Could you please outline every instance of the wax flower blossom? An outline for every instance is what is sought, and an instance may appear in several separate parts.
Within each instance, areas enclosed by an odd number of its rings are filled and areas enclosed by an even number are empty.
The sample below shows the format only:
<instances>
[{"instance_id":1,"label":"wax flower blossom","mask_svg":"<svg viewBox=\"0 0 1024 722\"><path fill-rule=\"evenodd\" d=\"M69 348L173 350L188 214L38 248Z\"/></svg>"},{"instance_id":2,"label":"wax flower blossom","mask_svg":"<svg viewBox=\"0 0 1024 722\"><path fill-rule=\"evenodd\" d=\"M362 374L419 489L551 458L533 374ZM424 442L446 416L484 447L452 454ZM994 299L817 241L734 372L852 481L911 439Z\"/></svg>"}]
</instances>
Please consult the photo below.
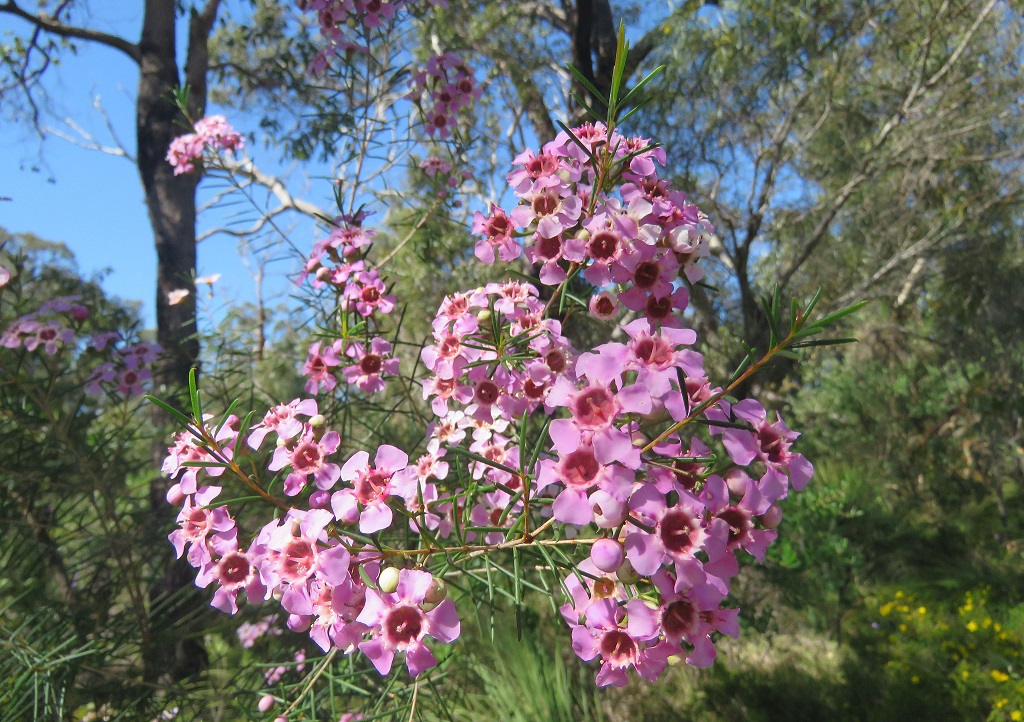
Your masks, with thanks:
<instances>
[{"instance_id":1,"label":"wax flower blossom","mask_svg":"<svg viewBox=\"0 0 1024 722\"><path fill-rule=\"evenodd\" d=\"M244 139L228 122L223 115L213 115L198 120L194 126L195 132L176 137L170 144L166 159L174 169L174 174L179 175L195 171L195 162L201 160L205 148L209 148L215 152L225 151L234 152L244 148Z\"/></svg>"}]
</instances>

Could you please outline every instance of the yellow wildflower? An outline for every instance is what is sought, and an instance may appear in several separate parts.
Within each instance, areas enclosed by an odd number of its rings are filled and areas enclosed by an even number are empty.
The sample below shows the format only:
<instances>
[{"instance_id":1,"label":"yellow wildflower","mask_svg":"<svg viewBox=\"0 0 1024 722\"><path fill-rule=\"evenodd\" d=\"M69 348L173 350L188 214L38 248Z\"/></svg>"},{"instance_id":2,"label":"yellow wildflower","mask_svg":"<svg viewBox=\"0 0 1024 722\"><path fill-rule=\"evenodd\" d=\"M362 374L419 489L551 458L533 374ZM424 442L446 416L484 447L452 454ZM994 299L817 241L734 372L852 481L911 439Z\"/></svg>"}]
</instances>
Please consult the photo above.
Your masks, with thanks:
<instances>
[{"instance_id":1,"label":"yellow wildflower","mask_svg":"<svg viewBox=\"0 0 1024 722\"><path fill-rule=\"evenodd\" d=\"M923 615L921 616L926 615L927 611L926 606L922 606L918 608L918 614Z\"/></svg>"},{"instance_id":2,"label":"yellow wildflower","mask_svg":"<svg viewBox=\"0 0 1024 722\"><path fill-rule=\"evenodd\" d=\"M972 620L966 624L966 628L971 632L976 632L978 628L978 624L973 620Z\"/></svg>"},{"instance_id":3,"label":"yellow wildflower","mask_svg":"<svg viewBox=\"0 0 1024 722\"><path fill-rule=\"evenodd\" d=\"M1010 679L1009 675L1005 673L1000 670L992 670L990 675L995 682L1000 683L1004 683Z\"/></svg>"},{"instance_id":4,"label":"yellow wildflower","mask_svg":"<svg viewBox=\"0 0 1024 722\"><path fill-rule=\"evenodd\" d=\"M1021 710L1015 710L1011 712L1010 719L1014 722L1021 722L1024 718L1024 713L1021 712Z\"/></svg>"}]
</instances>

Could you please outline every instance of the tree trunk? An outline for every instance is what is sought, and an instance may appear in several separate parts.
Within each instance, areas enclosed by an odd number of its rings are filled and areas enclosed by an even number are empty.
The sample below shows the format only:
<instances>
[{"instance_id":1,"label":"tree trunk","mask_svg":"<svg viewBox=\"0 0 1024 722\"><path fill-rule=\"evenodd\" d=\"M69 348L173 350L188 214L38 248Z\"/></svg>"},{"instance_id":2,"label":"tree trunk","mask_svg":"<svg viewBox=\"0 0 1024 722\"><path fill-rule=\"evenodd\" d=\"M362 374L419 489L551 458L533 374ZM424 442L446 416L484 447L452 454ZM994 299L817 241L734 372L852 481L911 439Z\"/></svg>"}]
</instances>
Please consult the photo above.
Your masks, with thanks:
<instances>
[{"instance_id":1,"label":"tree trunk","mask_svg":"<svg viewBox=\"0 0 1024 722\"><path fill-rule=\"evenodd\" d=\"M137 102L138 165L155 240L158 261L156 297L157 339L165 354L154 375L156 394L181 406L190 370L198 365L199 344L195 326L196 204L197 172L176 176L164 156L173 138L187 131L181 124L184 119L173 100L173 92L180 84L175 45L175 0L146 0L140 48L140 78ZM178 680L194 674L206 665L206 655L200 640L189 637L189 619L201 605L193 589L193 571L181 560L167 566L161 579L151 588L148 634L144 641L146 681ZM150 497L155 519L164 518L169 510L164 497L171 482L161 475L151 482ZM181 288L190 292L184 301L171 306L167 293ZM156 442L153 453L156 463L162 458L167 443ZM166 415L160 412L156 426L167 426Z\"/></svg>"}]
</instances>

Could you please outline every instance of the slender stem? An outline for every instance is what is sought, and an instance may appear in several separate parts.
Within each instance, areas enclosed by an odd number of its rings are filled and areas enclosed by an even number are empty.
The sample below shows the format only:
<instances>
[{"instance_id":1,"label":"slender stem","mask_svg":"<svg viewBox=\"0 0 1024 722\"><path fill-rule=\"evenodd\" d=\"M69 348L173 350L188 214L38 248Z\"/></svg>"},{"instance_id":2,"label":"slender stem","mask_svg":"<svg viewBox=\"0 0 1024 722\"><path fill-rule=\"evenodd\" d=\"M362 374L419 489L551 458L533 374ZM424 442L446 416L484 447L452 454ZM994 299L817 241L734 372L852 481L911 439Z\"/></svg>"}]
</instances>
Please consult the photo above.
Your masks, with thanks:
<instances>
[{"instance_id":1,"label":"slender stem","mask_svg":"<svg viewBox=\"0 0 1024 722\"><path fill-rule=\"evenodd\" d=\"M674 424L661 433L642 448L641 453L647 453L659 443L696 419L698 415L727 395L764 366L775 354L784 349L792 342L802 326L802 319L798 318L793 327L784 339L771 348L762 358L748 368L725 388L714 394L691 411L687 417Z\"/></svg>"}]
</instances>

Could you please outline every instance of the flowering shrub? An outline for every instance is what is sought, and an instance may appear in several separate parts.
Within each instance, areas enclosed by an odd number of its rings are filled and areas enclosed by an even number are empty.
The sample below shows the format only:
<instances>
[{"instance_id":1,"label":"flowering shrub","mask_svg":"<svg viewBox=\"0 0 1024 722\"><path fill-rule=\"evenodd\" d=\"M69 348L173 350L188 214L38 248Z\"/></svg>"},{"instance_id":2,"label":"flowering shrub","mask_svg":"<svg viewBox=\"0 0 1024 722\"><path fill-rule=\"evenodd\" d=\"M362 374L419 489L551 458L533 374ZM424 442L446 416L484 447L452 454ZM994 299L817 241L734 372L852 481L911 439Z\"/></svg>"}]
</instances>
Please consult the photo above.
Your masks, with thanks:
<instances>
[{"instance_id":1,"label":"flowering shrub","mask_svg":"<svg viewBox=\"0 0 1024 722\"><path fill-rule=\"evenodd\" d=\"M977 719L1019 722L1024 716L1024 681L1020 672L1024 664L1024 622L1019 609L1002 610L991 603L992 591L986 587L965 592L961 605L952 610L926 603L913 594L897 591L887 599L874 600L870 612L874 617L870 631L862 633L860 643L874 647L886 659L879 666L889 678L898 678L921 690L921 696L948 697L954 706Z\"/></svg>"},{"instance_id":2,"label":"flowering shrub","mask_svg":"<svg viewBox=\"0 0 1024 722\"><path fill-rule=\"evenodd\" d=\"M486 263L515 261L523 252L538 267L537 284L514 278L447 295L432 322L432 339L420 352L424 374L405 368L385 335L400 303L373 252L375 232L364 226L364 212L343 214L306 260L302 280L335 300L303 367L308 395L247 416L207 416L193 382L191 418L156 400L183 424L163 468L175 482L167 500L180 508L171 542L197 571L197 585L213 589L213 606L233 615L242 604L280 603L292 631L303 631L329 655L362 653L382 675L400 661L414 678L437 665L437 649L461 636L456 599L477 599L473 586L498 558L511 558L511 597L520 604L530 565L565 602L560 609L578 657L598 661L596 684L623 686L632 672L656 680L673 657L701 667L713 663L716 634L739 634L738 610L724 605L742 556L762 562L782 517L779 502L808 483L814 468L793 446L798 434L754 399L734 400L730 394L779 352L825 342L808 338L853 308L811 323L814 304L793 305L785 326L778 298L764 300L772 330L771 347L760 357L752 351L735 375L719 384L708 377L685 318L689 286L700 281L713 227L708 217L657 173L666 152L645 138L620 134L615 121L632 96L614 91L606 119L567 129L537 151L528 149L515 158L507 183L518 204L507 210L493 204L475 215L476 257ZM344 379L346 404L357 407L393 384L403 390L405 409L425 423L420 441L406 450L389 443L358 449L323 412ZM474 92L470 73L457 57L447 54L433 58L414 84L440 115L455 114ZM219 502L226 484L240 485L275 514L252 529L240 529L232 502ZM583 315L605 321L613 340L591 348L574 345L572 326ZM427 133L444 139L447 122L428 121ZM437 160L422 167L429 173L449 173ZM422 386L423 410L410 392L413 382Z\"/></svg>"}]
</instances>

